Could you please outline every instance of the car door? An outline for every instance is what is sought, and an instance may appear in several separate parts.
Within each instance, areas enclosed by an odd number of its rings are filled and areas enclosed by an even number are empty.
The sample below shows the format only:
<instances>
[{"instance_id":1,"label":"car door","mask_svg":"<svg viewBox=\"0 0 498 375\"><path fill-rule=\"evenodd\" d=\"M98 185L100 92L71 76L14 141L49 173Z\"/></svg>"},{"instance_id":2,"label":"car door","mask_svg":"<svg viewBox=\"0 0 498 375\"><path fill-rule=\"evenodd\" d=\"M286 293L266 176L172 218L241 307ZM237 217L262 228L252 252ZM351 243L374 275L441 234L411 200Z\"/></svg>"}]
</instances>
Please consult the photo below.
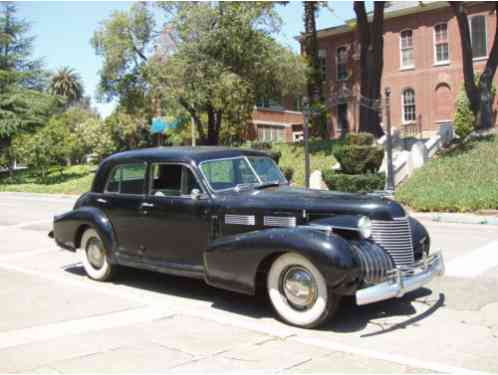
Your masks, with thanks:
<instances>
[{"instance_id":1,"label":"car door","mask_svg":"<svg viewBox=\"0 0 498 375\"><path fill-rule=\"evenodd\" d=\"M141 256L145 234L144 232L145 226L144 215L142 214L146 188L146 163L140 162L116 165L111 171L105 187L103 193L94 197L94 205L103 210L111 222L116 238L117 243L116 254L121 255L137 257Z\"/></svg>"},{"instance_id":2,"label":"car door","mask_svg":"<svg viewBox=\"0 0 498 375\"><path fill-rule=\"evenodd\" d=\"M146 255L150 260L166 263L173 267L202 269L202 255L208 244L209 228L210 201L202 185L190 166L179 163L156 163L150 165L150 188L144 204L149 206L149 211L146 216L147 235L145 247ZM194 189L199 190L200 195L196 200L191 196Z\"/></svg>"}]
</instances>

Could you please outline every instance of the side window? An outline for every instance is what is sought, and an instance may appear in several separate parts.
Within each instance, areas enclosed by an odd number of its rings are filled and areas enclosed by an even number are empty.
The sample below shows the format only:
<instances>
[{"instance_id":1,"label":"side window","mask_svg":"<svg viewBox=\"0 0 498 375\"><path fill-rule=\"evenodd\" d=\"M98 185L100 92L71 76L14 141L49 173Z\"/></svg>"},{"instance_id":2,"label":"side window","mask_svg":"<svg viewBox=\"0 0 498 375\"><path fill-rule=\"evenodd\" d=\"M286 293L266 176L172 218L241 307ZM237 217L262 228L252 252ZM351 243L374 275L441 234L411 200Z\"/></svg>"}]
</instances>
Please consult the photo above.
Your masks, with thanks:
<instances>
[{"instance_id":1,"label":"side window","mask_svg":"<svg viewBox=\"0 0 498 375\"><path fill-rule=\"evenodd\" d=\"M167 164L152 164L152 175L151 194L161 196L181 196L182 165Z\"/></svg>"},{"instance_id":2,"label":"side window","mask_svg":"<svg viewBox=\"0 0 498 375\"><path fill-rule=\"evenodd\" d=\"M145 179L146 165L143 163L138 163L136 164L130 164L119 166L115 168L112 175L108 181L105 191L111 193L142 195L145 191Z\"/></svg>"},{"instance_id":3,"label":"side window","mask_svg":"<svg viewBox=\"0 0 498 375\"><path fill-rule=\"evenodd\" d=\"M194 189L202 190L191 170L186 166L174 164L153 164L151 177L152 179L150 194L158 196L177 196L190 195Z\"/></svg>"}]
</instances>

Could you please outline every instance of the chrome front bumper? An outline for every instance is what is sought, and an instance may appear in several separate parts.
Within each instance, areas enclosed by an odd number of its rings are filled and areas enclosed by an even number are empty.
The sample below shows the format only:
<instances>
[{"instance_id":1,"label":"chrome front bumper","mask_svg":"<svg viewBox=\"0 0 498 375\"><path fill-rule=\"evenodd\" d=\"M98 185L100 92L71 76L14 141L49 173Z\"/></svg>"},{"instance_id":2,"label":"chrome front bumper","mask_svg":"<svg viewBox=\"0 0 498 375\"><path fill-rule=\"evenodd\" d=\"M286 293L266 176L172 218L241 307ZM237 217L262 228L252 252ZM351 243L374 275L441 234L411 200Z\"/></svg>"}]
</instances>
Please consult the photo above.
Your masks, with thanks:
<instances>
[{"instance_id":1,"label":"chrome front bumper","mask_svg":"<svg viewBox=\"0 0 498 375\"><path fill-rule=\"evenodd\" d=\"M441 253L437 252L421 260L412 266L408 267L404 266L393 269L390 273L387 281L361 289L356 292L356 300L358 305L364 305L396 297L400 297L409 292L419 288L428 283L436 276L442 276L444 273L444 261Z\"/></svg>"}]
</instances>

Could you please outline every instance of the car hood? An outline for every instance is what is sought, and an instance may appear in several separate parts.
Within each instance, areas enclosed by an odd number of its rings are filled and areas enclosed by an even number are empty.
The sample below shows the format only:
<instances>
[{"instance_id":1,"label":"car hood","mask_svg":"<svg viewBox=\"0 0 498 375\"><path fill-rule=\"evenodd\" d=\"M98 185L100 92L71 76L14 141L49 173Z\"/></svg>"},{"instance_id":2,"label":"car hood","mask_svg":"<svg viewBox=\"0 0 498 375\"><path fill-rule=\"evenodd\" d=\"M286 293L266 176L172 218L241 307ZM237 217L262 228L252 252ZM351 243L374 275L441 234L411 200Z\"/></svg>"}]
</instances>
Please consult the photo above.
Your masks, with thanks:
<instances>
[{"instance_id":1,"label":"car hood","mask_svg":"<svg viewBox=\"0 0 498 375\"><path fill-rule=\"evenodd\" d=\"M404 209L400 204L392 200L368 194L357 194L298 188L285 186L269 187L262 189L256 189L238 192L227 192L216 196L216 200L227 212L242 213L255 213L260 212L265 214L292 213L297 213L301 215L304 209L311 218L317 218L335 214L364 215L375 220L389 220L406 216Z\"/></svg>"}]
</instances>

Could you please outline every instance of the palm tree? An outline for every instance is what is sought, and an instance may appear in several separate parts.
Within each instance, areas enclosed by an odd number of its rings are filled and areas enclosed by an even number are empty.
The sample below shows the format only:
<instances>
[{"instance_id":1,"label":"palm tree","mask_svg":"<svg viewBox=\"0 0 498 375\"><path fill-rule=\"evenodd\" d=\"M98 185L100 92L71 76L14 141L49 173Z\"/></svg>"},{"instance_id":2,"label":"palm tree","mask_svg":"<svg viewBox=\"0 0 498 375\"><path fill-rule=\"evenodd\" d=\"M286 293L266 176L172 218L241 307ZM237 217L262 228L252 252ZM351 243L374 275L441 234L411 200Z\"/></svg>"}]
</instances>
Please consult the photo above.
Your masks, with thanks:
<instances>
[{"instance_id":1,"label":"palm tree","mask_svg":"<svg viewBox=\"0 0 498 375\"><path fill-rule=\"evenodd\" d=\"M50 90L52 94L58 95L66 98L67 102L67 105L80 101L82 99L84 90L82 84L80 75L71 68L66 66L57 70L55 74L52 76L50 84Z\"/></svg>"}]
</instances>

